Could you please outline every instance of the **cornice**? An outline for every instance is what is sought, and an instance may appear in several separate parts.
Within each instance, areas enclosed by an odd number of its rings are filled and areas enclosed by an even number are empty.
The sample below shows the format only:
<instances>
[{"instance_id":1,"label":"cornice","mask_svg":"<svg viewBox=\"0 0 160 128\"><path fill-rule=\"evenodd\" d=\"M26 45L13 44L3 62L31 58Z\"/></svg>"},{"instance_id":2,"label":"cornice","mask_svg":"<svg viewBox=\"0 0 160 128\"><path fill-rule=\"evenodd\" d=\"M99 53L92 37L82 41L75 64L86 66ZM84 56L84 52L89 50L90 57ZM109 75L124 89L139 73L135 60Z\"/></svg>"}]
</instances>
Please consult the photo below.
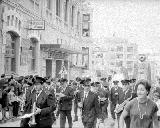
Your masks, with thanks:
<instances>
[{"instance_id":1,"label":"cornice","mask_svg":"<svg viewBox=\"0 0 160 128\"><path fill-rule=\"evenodd\" d=\"M4 3L16 8L18 10L21 12L22 12L32 17L38 17L36 18L41 19L43 18L39 16L39 15L32 12L20 4L18 3L16 3L11 0L2 0L2 3Z\"/></svg>"}]
</instances>

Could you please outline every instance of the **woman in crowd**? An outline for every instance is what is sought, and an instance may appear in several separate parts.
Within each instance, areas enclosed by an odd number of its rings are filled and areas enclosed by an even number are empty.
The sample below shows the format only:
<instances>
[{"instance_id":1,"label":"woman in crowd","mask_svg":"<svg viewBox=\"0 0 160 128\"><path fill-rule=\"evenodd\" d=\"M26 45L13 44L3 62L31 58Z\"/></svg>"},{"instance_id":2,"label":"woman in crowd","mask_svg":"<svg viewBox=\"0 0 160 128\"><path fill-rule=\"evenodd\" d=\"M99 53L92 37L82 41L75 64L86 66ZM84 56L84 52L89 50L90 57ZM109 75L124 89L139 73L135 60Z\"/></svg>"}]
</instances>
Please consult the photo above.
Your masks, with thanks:
<instances>
[{"instance_id":1,"label":"woman in crowd","mask_svg":"<svg viewBox=\"0 0 160 128\"><path fill-rule=\"evenodd\" d=\"M131 119L130 126L130 128L153 128L154 125L154 128L159 128L158 123L157 113L158 109L157 105L152 100L148 98L148 94L150 93L150 89L151 87L149 83L145 80L139 80L141 81L137 82L137 98L135 98L128 103L125 107L125 108L122 113L120 119L120 128L124 128L124 120L127 115L129 115Z\"/></svg>"}]
</instances>

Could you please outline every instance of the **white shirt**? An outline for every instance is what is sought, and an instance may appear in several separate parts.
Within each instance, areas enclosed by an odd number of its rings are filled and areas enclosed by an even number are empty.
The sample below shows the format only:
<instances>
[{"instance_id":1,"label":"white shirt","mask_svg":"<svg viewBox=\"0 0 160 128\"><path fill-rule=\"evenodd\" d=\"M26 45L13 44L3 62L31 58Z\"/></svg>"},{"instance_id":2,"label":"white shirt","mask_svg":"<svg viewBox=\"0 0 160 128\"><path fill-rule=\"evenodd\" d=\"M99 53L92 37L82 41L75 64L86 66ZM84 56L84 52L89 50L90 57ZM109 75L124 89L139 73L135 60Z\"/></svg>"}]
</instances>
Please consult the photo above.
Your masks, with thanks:
<instances>
[{"instance_id":1,"label":"white shirt","mask_svg":"<svg viewBox=\"0 0 160 128\"><path fill-rule=\"evenodd\" d=\"M41 89L38 94L36 92L36 102L37 100L40 95L42 91Z\"/></svg>"},{"instance_id":2,"label":"white shirt","mask_svg":"<svg viewBox=\"0 0 160 128\"><path fill-rule=\"evenodd\" d=\"M84 99L87 98L89 92L85 92L84 90Z\"/></svg>"}]
</instances>

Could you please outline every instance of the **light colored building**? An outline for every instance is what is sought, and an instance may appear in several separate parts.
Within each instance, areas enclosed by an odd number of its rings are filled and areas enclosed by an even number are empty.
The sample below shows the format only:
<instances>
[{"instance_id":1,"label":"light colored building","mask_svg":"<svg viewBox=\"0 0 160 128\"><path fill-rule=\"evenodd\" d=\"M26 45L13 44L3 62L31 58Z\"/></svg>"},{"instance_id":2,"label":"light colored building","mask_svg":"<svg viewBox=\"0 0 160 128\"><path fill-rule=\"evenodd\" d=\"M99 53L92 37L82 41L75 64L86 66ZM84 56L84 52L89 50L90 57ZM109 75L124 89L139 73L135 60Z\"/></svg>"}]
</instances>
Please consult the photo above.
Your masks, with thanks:
<instances>
[{"instance_id":1,"label":"light colored building","mask_svg":"<svg viewBox=\"0 0 160 128\"><path fill-rule=\"evenodd\" d=\"M113 74L116 72L124 72L125 75L126 73L126 77L132 77L133 73L134 62L136 61L137 51L138 46L137 45L133 43L129 43L127 40L115 37L113 38L108 38L105 39L105 43L108 53L106 53L105 60L106 65L108 68L108 74L112 75Z\"/></svg>"},{"instance_id":2,"label":"light colored building","mask_svg":"<svg viewBox=\"0 0 160 128\"><path fill-rule=\"evenodd\" d=\"M160 53L152 53L148 54L148 61L150 62L151 68L151 81L153 85L157 85L155 84L159 85L158 82L158 81L160 78Z\"/></svg>"},{"instance_id":3,"label":"light colored building","mask_svg":"<svg viewBox=\"0 0 160 128\"><path fill-rule=\"evenodd\" d=\"M37 74L41 76L64 77L72 79L77 76L81 75L83 71L82 56L82 0L2 0L0 4L0 53L0 66L1 64L0 72L3 73L9 74L13 72L19 75L26 75L30 74L34 75ZM76 66L72 66L73 63Z\"/></svg>"}]
</instances>

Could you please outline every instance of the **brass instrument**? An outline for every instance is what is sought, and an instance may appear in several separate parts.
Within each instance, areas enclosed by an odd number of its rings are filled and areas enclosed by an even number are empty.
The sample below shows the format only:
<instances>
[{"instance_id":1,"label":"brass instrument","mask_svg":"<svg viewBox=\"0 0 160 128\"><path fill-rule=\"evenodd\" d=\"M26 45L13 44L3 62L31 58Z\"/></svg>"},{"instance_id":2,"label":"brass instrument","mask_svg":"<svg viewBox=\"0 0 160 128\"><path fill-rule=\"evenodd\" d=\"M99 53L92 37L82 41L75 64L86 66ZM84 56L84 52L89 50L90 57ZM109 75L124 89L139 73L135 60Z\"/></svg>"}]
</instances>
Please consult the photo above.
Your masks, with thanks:
<instances>
[{"instance_id":1,"label":"brass instrument","mask_svg":"<svg viewBox=\"0 0 160 128\"><path fill-rule=\"evenodd\" d=\"M118 108L117 105L114 111L116 113L120 113L122 110L123 112L123 110L125 106L132 98L132 96L130 97L124 101L124 102L119 105L118 104Z\"/></svg>"},{"instance_id":2,"label":"brass instrument","mask_svg":"<svg viewBox=\"0 0 160 128\"><path fill-rule=\"evenodd\" d=\"M34 101L32 110L33 116L32 114L31 118L29 122L29 126L32 127L36 125L35 116L35 114L34 114L36 110L36 101L35 103Z\"/></svg>"}]
</instances>

